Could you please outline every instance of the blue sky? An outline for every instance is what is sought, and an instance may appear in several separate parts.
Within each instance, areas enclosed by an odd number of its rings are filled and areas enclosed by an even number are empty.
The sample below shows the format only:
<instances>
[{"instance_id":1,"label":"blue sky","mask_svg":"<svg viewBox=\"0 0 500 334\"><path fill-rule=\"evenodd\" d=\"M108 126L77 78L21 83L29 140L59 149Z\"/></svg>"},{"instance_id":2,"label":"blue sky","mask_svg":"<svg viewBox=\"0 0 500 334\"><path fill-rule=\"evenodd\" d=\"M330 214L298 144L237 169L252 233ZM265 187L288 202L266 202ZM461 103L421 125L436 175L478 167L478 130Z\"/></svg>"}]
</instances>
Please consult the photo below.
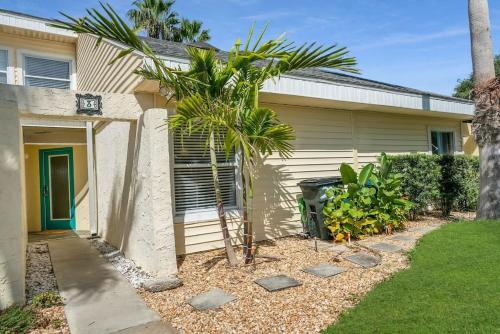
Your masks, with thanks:
<instances>
[{"instance_id":1,"label":"blue sky","mask_svg":"<svg viewBox=\"0 0 500 334\"><path fill-rule=\"evenodd\" d=\"M451 94L458 78L466 77L471 71L470 51L466 0L311 0L307 1L289 0L177 0L175 10L185 17L199 19L211 30L213 45L227 50L238 37L245 37L249 27L254 22L261 26L269 22L269 38L286 32L288 38L298 43L316 41L323 44L337 43L342 46L347 46L357 58L363 77L444 94ZM85 8L98 6L98 0L75 1L71 0L0 0L0 8L8 9L51 18L58 17L58 10L74 16L82 16ZM489 0L494 50L500 54L500 1ZM130 6L130 0L108 0L118 11L125 14Z\"/></svg>"}]
</instances>

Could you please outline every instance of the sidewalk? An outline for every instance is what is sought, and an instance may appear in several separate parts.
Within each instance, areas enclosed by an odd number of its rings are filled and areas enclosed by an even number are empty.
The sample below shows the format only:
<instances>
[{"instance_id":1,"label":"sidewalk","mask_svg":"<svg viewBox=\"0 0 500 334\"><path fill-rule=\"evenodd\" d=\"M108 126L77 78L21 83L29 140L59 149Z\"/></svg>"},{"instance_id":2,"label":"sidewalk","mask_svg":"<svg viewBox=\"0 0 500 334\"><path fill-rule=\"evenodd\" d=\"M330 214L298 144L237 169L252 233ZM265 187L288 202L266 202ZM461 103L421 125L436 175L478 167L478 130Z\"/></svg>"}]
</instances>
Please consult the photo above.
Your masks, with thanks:
<instances>
[{"instance_id":1,"label":"sidewalk","mask_svg":"<svg viewBox=\"0 0 500 334\"><path fill-rule=\"evenodd\" d=\"M50 254L60 293L64 301L67 320L72 334L111 333L175 333L176 331L166 324L161 322L159 315L148 308L127 280L93 248L87 240L76 238L48 240Z\"/></svg>"}]
</instances>

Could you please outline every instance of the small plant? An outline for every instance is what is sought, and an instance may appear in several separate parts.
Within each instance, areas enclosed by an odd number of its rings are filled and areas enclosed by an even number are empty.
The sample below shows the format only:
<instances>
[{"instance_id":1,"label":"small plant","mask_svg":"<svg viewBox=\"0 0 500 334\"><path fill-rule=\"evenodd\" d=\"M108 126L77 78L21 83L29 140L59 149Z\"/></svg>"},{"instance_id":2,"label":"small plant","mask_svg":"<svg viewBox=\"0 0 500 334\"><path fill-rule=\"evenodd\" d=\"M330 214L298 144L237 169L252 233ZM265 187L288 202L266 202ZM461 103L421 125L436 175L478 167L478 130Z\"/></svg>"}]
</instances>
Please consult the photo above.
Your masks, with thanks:
<instances>
[{"instance_id":1,"label":"small plant","mask_svg":"<svg viewBox=\"0 0 500 334\"><path fill-rule=\"evenodd\" d=\"M401 174L392 174L392 164L383 153L380 159L380 164L377 170L373 164L365 165L358 175L348 164L341 164L340 171L344 188L332 187L326 190L325 194L327 198L323 211L325 218L325 223L337 242L351 237L358 238L368 234L376 234L384 231L389 232L400 227L403 222L407 220L408 213L412 204L407 200L403 199L400 191L401 183Z\"/></svg>"},{"instance_id":2,"label":"small plant","mask_svg":"<svg viewBox=\"0 0 500 334\"><path fill-rule=\"evenodd\" d=\"M46 291L38 294L34 296L31 302L32 306L36 308L46 308L54 306L61 305L62 304L62 300L58 293L54 291Z\"/></svg>"},{"instance_id":3,"label":"small plant","mask_svg":"<svg viewBox=\"0 0 500 334\"><path fill-rule=\"evenodd\" d=\"M32 326L35 318L33 312L30 308L25 308L18 306L11 306L5 310L0 313L0 333L11 334L19 334L28 332Z\"/></svg>"}]
</instances>

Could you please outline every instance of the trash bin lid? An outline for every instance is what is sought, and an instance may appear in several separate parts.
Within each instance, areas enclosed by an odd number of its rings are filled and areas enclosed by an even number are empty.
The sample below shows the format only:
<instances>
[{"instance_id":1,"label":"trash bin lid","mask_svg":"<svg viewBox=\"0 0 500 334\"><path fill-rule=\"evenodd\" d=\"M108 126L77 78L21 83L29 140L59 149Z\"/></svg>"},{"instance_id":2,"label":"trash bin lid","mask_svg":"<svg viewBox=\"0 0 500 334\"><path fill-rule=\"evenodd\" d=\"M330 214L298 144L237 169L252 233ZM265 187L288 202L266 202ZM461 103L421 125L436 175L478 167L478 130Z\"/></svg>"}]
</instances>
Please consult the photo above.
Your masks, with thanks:
<instances>
[{"instance_id":1,"label":"trash bin lid","mask_svg":"<svg viewBox=\"0 0 500 334\"><path fill-rule=\"evenodd\" d=\"M319 178L311 178L303 180L297 184L301 187L305 186L306 187L320 187L337 184L341 183L341 178L339 177L323 177Z\"/></svg>"}]
</instances>

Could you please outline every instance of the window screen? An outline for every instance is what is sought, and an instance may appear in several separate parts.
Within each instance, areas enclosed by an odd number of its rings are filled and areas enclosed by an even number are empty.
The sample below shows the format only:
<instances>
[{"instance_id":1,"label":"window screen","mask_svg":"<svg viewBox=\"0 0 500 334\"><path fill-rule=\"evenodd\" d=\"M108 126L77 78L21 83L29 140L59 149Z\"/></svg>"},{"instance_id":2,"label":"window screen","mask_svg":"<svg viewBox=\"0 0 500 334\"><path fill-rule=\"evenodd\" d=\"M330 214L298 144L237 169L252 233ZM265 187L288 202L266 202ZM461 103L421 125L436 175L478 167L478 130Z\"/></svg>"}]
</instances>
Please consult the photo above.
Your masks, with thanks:
<instances>
[{"instance_id":1,"label":"window screen","mask_svg":"<svg viewBox=\"0 0 500 334\"><path fill-rule=\"evenodd\" d=\"M435 154L453 154L454 150L454 145L453 143L454 139L453 132L435 131L431 131L432 153Z\"/></svg>"},{"instance_id":2,"label":"window screen","mask_svg":"<svg viewBox=\"0 0 500 334\"><path fill-rule=\"evenodd\" d=\"M176 213L182 213L191 210L214 208L216 203L215 200L215 192L214 188L208 147L206 147L206 136L198 134L193 134L190 136L182 136L177 131L174 136L174 175L175 205ZM219 178L224 205L227 207L232 207L236 206L235 170L236 166L234 154L231 154L227 160L224 152L220 151L217 154Z\"/></svg>"},{"instance_id":3,"label":"window screen","mask_svg":"<svg viewBox=\"0 0 500 334\"><path fill-rule=\"evenodd\" d=\"M26 86L44 87L51 88L70 89L70 61L64 61L41 58L29 56L25 56L24 69L25 73L24 77Z\"/></svg>"}]
</instances>

